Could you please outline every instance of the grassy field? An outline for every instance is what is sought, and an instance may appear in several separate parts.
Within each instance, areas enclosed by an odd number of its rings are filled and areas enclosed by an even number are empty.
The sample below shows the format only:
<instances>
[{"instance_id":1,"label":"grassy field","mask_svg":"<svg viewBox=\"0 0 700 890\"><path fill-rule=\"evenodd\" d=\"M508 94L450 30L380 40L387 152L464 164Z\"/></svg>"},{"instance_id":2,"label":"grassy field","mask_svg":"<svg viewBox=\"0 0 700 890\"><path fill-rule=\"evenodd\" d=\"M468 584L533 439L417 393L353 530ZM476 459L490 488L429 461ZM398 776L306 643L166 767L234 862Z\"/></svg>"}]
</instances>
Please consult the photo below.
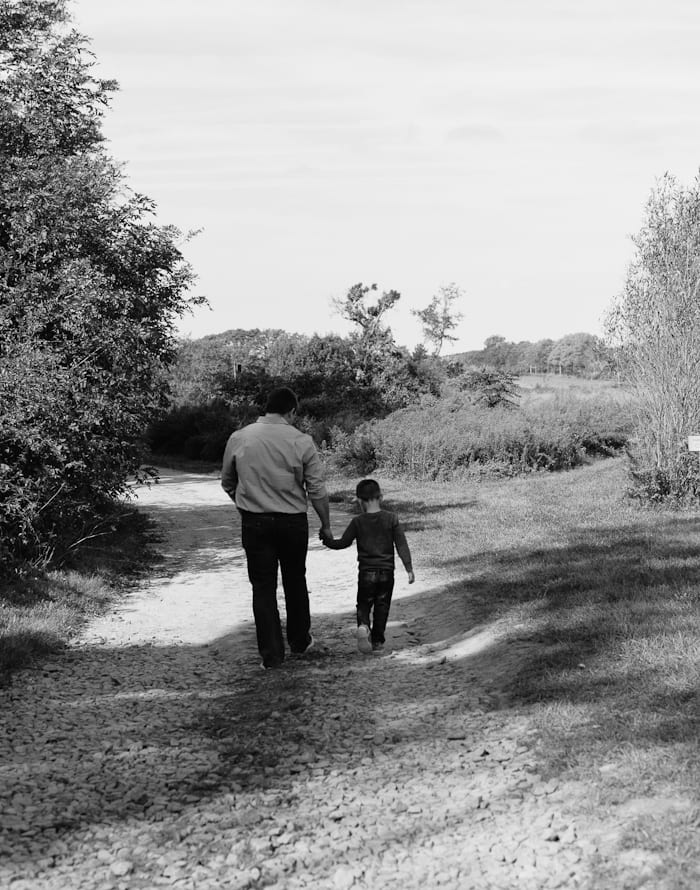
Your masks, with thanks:
<instances>
[{"instance_id":1,"label":"grassy field","mask_svg":"<svg viewBox=\"0 0 700 890\"><path fill-rule=\"evenodd\" d=\"M595 820L630 800L652 798L646 818L629 821L623 846L652 850L662 855L668 869L664 888L698 887L700 854L698 791L700 785L700 580L699 513L643 510L626 499L626 459L616 458L567 472L469 484L409 484L380 478L388 507L398 511L406 524L417 573L439 567L450 579L429 612L442 617L435 627L436 640L482 624L498 627L514 645L511 663L500 648L491 667L504 706L526 714L539 731L538 757L546 773L581 783L581 817ZM333 500L348 500L352 490L350 481L335 481ZM676 809L667 802L690 798L696 809Z\"/></svg>"},{"instance_id":2,"label":"grassy field","mask_svg":"<svg viewBox=\"0 0 700 890\"><path fill-rule=\"evenodd\" d=\"M112 522L116 529L113 535L97 539L81 550L79 560L69 569L35 574L12 583L0 586L0 685L6 683L13 672L61 650L89 618L102 612L112 603L140 572L153 565L157 557L149 547L154 538L147 517L126 506L116 509Z\"/></svg>"},{"instance_id":3,"label":"grassy field","mask_svg":"<svg viewBox=\"0 0 700 890\"><path fill-rule=\"evenodd\" d=\"M524 393L533 390L537 391L572 392L579 395L586 394L597 396L602 395L625 394L629 393L629 388L613 379L597 378L593 379L562 374L530 374L517 377L517 383Z\"/></svg>"}]
</instances>

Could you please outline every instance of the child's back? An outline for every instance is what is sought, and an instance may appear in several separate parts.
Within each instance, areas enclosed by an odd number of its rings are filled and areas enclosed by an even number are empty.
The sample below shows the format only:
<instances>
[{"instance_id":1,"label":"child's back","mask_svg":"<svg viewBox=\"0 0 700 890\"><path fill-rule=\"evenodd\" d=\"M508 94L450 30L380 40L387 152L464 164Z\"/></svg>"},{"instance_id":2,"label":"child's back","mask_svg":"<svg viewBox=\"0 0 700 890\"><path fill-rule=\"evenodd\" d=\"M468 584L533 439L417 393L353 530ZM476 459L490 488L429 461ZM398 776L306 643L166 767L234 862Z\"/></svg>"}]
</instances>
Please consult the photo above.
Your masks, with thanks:
<instances>
[{"instance_id":1,"label":"child's back","mask_svg":"<svg viewBox=\"0 0 700 890\"><path fill-rule=\"evenodd\" d=\"M342 549L351 545L354 539L357 545L358 564L360 569L394 569L395 564L394 547L409 572L411 567L411 558L405 534L395 513L381 509L374 512L364 512L354 517L340 539L325 542L332 549Z\"/></svg>"},{"instance_id":2,"label":"child's back","mask_svg":"<svg viewBox=\"0 0 700 890\"><path fill-rule=\"evenodd\" d=\"M388 617L394 584L395 548L408 574L409 584L414 582L410 550L397 514L380 508L381 491L375 480L363 480L357 487L357 495L363 512L352 519L340 539L334 539L321 533L322 542L331 549L339 550L348 547L356 540L358 563L358 586L357 603L358 647L361 652L381 652L385 639L384 633ZM370 628L370 612L374 616Z\"/></svg>"}]
</instances>

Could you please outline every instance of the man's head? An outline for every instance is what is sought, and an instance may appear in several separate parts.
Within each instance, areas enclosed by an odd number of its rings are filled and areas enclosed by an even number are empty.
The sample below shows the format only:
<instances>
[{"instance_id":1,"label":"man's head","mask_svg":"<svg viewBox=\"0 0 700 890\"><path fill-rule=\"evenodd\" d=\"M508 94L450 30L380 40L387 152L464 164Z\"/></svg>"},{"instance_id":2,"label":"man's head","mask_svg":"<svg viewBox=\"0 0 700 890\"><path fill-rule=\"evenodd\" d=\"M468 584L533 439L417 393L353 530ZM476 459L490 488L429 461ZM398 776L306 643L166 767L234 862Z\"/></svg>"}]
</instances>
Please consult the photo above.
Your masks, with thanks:
<instances>
[{"instance_id":1,"label":"man's head","mask_svg":"<svg viewBox=\"0 0 700 890\"><path fill-rule=\"evenodd\" d=\"M356 495L359 500L365 503L372 501L378 501L381 497L381 492L379 484L373 479L364 479L356 486Z\"/></svg>"},{"instance_id":2,"label":"man's head","mask_svg":"<svg viewBox=\"0 0 700 890\"><path fill-rule=\"evenodd\" d=\"M275 414L286 415L292 411L298 411L298 400L296 394L290 389L286 387L280 387L273 390L269 393L265 407L265 414Z\"/></svg>"}]
</instances>

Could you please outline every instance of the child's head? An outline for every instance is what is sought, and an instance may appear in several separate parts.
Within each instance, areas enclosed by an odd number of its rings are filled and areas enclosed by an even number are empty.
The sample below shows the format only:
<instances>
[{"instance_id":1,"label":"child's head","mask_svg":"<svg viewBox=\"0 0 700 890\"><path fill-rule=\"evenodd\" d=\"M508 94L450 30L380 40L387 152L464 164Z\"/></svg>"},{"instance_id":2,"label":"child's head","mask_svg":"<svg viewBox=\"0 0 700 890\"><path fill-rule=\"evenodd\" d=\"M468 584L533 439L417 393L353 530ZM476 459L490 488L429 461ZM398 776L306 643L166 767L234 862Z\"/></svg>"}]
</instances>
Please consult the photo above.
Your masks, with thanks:
<instances>
[{"instance_id":1,"label":"child's head","mask_svg":"<svg viewBox=\"0 0 700 890\"><path fill-rule=\"evenodd\" d=\"M356 495L363 506L370 502L378 502L381 497L381 491L378 483L373 479L364 479L356 486Z\"/></svg>"}]
</instances>

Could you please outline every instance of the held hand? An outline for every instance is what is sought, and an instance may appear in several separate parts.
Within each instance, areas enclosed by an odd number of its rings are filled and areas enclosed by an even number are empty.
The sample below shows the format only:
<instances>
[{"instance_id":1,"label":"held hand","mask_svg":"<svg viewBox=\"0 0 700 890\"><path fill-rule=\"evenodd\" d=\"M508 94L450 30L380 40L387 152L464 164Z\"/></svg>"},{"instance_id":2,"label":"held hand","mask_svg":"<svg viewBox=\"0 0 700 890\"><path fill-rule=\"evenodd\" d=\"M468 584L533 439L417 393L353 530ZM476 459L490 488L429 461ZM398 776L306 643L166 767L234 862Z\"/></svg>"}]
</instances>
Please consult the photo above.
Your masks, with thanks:
<instances>
[{"instance_id":1,"label":"held hand","mask_svg":"<svg viewBox=\"0 0 700 890\"><path fill-rule=\"evenodd\" d=\"M408 574L408 582L409 584L413 584L415 580L415 575L413 571L409 571Z\"/></svg>"},{"instance_id":2,"label":"held hand","mask_svg":"<svg viewBox=\"0 0 700 890\"><path fill-rule=\"evenodd\" d=\"M333 535L332 531L330 527L321 527L319 531L319 539L325 544L327 540L333 540Z\"/></svg>"}]
</instances>

